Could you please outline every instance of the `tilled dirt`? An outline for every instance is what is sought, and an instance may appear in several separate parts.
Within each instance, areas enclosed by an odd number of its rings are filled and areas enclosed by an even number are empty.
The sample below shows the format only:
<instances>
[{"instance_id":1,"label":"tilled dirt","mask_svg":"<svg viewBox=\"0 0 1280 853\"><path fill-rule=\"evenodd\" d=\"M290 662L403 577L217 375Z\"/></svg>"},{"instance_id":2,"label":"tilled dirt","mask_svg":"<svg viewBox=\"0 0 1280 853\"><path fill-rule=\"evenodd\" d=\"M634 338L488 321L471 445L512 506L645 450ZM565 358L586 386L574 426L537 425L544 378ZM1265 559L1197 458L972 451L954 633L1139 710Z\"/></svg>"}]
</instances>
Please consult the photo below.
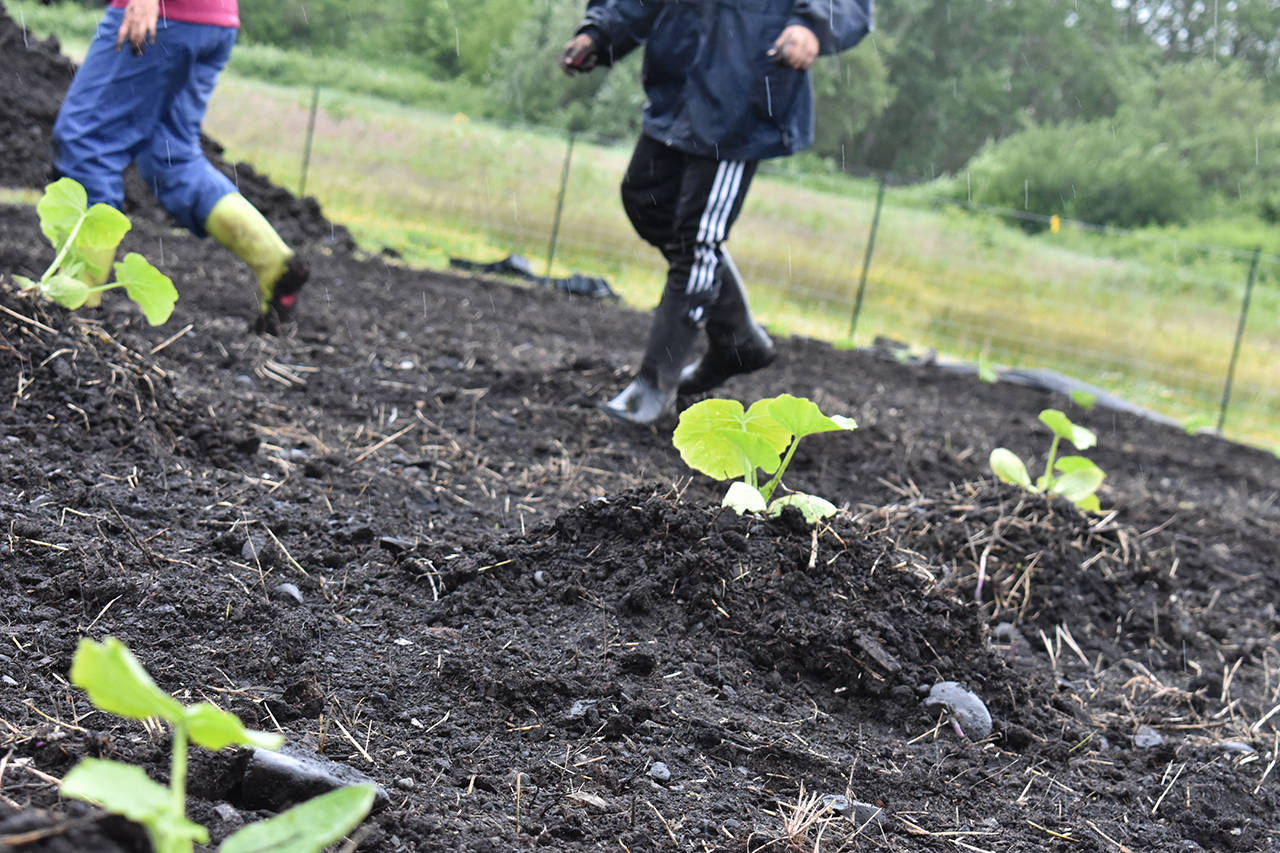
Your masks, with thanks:
<instances>
[{"instance_id":1,"label":"tilled dirt","mask_svg":"<svg viewBox=\"0 0 1280 853\"><path fill-rule=\"evenodd\" d=\"M173 276L182 296L168 325L152 329L122 297L74 315L18 292L7 274L38 275L50 261L31 208L0 206L0 612L0 850L146 851L137 828L57 797L56 782L84 755L128 760L167 780L167 734L95 711L66 678L78 638L119 636L166 689L188 702L206 698L378 782L390 800L354 837L362 851L721 850L1263 851L1280 849L1280 789L1275 766L1280 722L1280 461L1270 454L1104 410L1085 411L1040 391L795 338L780 341L781 363L723 389L743 401L788 391L858 419L857 432L805 439L786 483L843 505L831 524L742 518L717 506L724 487L687 471L670 443L671 428L625 429L593 406L627 380L644 342L646 315L541 289L402 268L363 254L308 201L297 201L239 164L245 191L314 262L296 338L262 339L245 334L254 296L249 273L226 252L171 227L142 191L131 203L136 226L125 242ZM1099 433L1093 457L1108 473L1099 517L995 483L985 461L996 445L1039 460L1049 442L1035 415L1052 404ZM191 812L218 840L267 813L242 784L244 755L192 752ZM0 124L20 121L70 74L50 45L23 40L0 15L0 83L21 70L29 99L4 86ZM983 698L995 722L991 735L972 742L921 702L937 681L958 681ZM25 164L0 173L7 185L42 186L48 169ZM811 795L834 797L831 809L795 813Z\"/></svg>"}]
</instances>

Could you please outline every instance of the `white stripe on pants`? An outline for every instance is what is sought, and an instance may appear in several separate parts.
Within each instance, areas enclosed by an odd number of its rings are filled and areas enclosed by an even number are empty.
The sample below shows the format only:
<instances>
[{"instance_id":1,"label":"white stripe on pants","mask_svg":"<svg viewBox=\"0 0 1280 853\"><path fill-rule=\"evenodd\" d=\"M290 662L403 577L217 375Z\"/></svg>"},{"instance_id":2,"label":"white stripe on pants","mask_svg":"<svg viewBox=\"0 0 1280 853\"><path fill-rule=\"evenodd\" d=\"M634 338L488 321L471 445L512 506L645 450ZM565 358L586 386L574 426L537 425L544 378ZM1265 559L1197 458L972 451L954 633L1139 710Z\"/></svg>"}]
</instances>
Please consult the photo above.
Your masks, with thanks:
<instances>
[{"instance_id":1,"label":"white stripe on pants","mask_svg":"<svg viewBox=\"0 0 1280 853\"><path fill-rule=\"evenodd\" d=\"M707 292L713 288L719 260L717 250L724 239L727 222L737 201L746 161L720 161L706 206L702 215L694 249L694 260L685 290L686 294Z\"/></svg>"}]
</instances>

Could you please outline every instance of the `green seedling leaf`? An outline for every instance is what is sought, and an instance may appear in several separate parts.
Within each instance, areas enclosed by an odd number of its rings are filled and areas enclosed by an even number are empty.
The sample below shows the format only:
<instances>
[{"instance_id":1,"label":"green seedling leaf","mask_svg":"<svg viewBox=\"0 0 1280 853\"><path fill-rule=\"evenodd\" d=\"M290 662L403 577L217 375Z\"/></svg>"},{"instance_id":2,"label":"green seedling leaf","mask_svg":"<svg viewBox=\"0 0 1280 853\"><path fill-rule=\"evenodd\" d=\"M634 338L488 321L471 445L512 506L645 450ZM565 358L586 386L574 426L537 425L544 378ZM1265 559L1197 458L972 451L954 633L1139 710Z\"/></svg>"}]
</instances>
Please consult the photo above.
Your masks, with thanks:
<instances>
[{"instance_id":1,"label":"green seedling leaf","mask_svg":"<svg viewBox=\"0 0 1280 853\"><path fill-rule=\"evenodd\" d=\"M757 488L743 481L737 481L731 485L722 502L722 506L735 510L740 516L749 512L765 513L767 509L766 501Z\"/></svg>"},{"instance_id":2,"label":"green seedling leaf","mask_svg":"<svg viewBox=\"0 0 1280 853\"><path fill-rule=\"evenodd\" d=\"M1082 511L1086 512L1097 513L1101 512L1100 500L1096 494L1091 494L1074 502L1075 506Z\"/></svg>"},{"instance_id":3,"label":"green seedling leaf","mask_svg":"<svg viewBox=\"0 0 1280 853\"><path fill-rule=\"evenodd\" d=\"M765 407L771 417L791 433L793 439L771 480L761 488L762 495L768 500L778 485L795 452L801 438L816 433L856 429L856 423L853 419L841 416L825 416L813 401L784 394L774 398L759 401L752 408Z\"/></svg>"},{"instance_id":4,"label":"green seedling leaf","mask_svg":"<svg viewBox=\"0 0 1280 853\"><path fill-rule=\"evenodd\" d=\"M146 828L156 853L186 853L192 849L192 842L207 843L208 835L205 828L186 819L181 812L175 812L173 799L170 790L150 779L141 768L117 762L86 758L70 771L62 781L60 789L63 796L95 803L107 811L140 823Z\"/></svg>"},{"instance_id":5,"label":"green seedling leaf","mask_svg":"<svg viewBox=\"0 0 1280 853\"><path fill-rule=\"evenodd\" d=\"M168 788L150 779L140 767L113 761L87 758L79 762L64 778L60 786L60 792L64 796L96 803L109 811L139 822L145 822L157 814L170 808L172 799Z\"/></svg>"},{"instance_id":6,"label":"green seedling leaf","mask_svg":"<svg viewBox=\"0 0 1280 853\"><path fill-rule=\"evenodd\" d=\"M686 465L718 480L740 478L744 482L733 485L723 503L741 512L763 512L789 464L801 437L815 433L856 429L856 422L852 418L825 415L809 400L788 395L759 400L746 410L737 401L725 399L704 400L684 410L672 439ZM757 488L757 470L773 475L767 484Z\"/></svg>"},{"instance_id":7,"label":"green seedling leaf","mask_svg":"<svg viewBox=\"0 0 1280 853\"><path fill-rule=\"evenodd\" d=\"M369 812L374 802L374 789L369 786L351 786L327 793L296 806L270 819L244 827L225 840L219 848L219 853L260 853L265 850L274 853L317 853L342 838L362 822Z\"/></svg>"},{"instance_id":8,"label":"green seedling leaf","mask_svg":"<svg viewBox=\"0 0 1280 853\"><path fill-rule=\"evenodd\" d=\"M85 302L89 294L89 285L79 279L63 274L59 274L51 277L41 285L41 290L49 299L66 308L74 310L82 306Z\"/></svg>"},{"instance_id":9,"label":"green seedling leaf","mask_svg":"<svg viewBox=\"0 0 1280 853\"><path fill-rule=\"evenodd\" d=\"M808 435L825 432L856 429L857 425L853 419L841 416L828 417L822 413L817 405L810 400L783 394L771 399L760 400L756 405L764 404L769 415L776 421L791 432L797 441Z\"/></svg>"},{"instance_id":10,"label":"green seedling leaf","mask_svg":"<svg viewBox=\"0 0 1280 853\"><path fill-rule=\"evenodd\" d=\"M1001 482L1018 485L1029 490L1034 490L1029 474L1023 462L1017 455L1005 448L997 448L990 453L989 463L992 470Z\"/></svg>"},{"instance_id":11,"label":"green seedling leaf","mask_svg":"<svg viewBox=\"0 0 1280 853\"><path fill-rule=\"evenodd\" d=\"M755 402L747 409L742 430L760 436L772 450L780 454L792 443L793 435L789 429L774 418L771 411L773 401L769 397Z\"/></svg>"},{"instance_id":12,"label":"green seedling leaf","mask_svg":"<svg viewBox=\"0 0 1280 853\"><path fill-rule=\"evenodd\" d=\"M814 525L821 521L834 515L838 512L838 508L827 500L816 496L803 493L795 493L773 501L768 508L768 515L778 517L786 506L794 506L799 510L810 525Z\"/></svg>"},{"instance_id":13,"label":"green seedling leaf","mask_svg":"<svg viewBox=\"0 0 1280 853\"><path fill-rule=\"evenodd\" d=\"M64 273L79 275L79 271L72 272L69 268L73 263L93 276L96 281L105 281L118 246L126 233L130 230L131 224L125 215L109 205L95 204L87 213L77 234L71 255L63 264Z\"/></svg>"},{"instance_id":14,"label":"green seedling leaf","mask_svg":"<svg viewBox=\"0 0 1280 853\"><path fill-rule=\"evenodd\" d=\"M24 276L13 275L12 278L22 289L29 289L34 287L38 287L38 283Z\"/></svg>"},{"instance_id":15,"label":"green seedling leaf","mask_svg":"<svg viewBox=\"0 0 1280 853\"><path fill-rule=\"evenodd\" d=\"M1066 456L1058 459L1055 464L1055 469L1064 474L1070 473L1083 470L1101 470L1094 462L1086 457L1080 456Z\"/></svg>"},{"instance_id":16,"label":"green seedling leaf","mask_svg":"<svg viewBox=\"0 0 1280 853\"><path fill-rule=\"evenodd\" d=\"M70 178L62 178L48 185L43 196L37 204L37 213L39 217L42 231L56 251L60 251L71 234L87 213L86 209L88 205L87 195L82 185Z\"/></svg>"},{"instance_id":17,"label":"green seedling leaf","mask_svg":"<svg viewBox=\"0 0 1280 853\"><path fill-rule=\"evenodd\" d=\"M741 451L745 459L745 469L751 471L759 468L764 469L768 474L777 470L781 460L779 455L766 438L754 433L734 431L723 432L723 438Z\"/></svg>"},{"instance_id":18,"label":"green seedling leaf","mask_svg":"<svg viewBox=\"0 0 1280 853\"><path fill-rule=\"evenodd\" d=\"M125 287L129 297L138 305L151 325L160 325L168 320L178 298L178 294L170 279L161 273L138 253L130 253L114 266L116 283Z\"/></svg>"},{"instance_id":19,"label":"green seedling leaf","mask_svg":"<svg viewBox=\"0 0 1280 853\"><path fill-rule=\"evenodd\" d=\"M777 469L781 452L790 441L790 432L767 415L767 410L758 403L746 411L738 401L725 399L708 399L695 404L682 412L672 440L686 465L717 480L751 477L758 467L770 472Z\"/></svg>"},{"instance_id":20,"label":"green seedling leaf","mask_svg":"<svg viewBox=\"0 0 1280 853\"><path fill-rule=\"evenodd\" d=\"M224 711L207 702L184 708L183 713L191 741L212 751L218 751L230 745L257 747L270 750L278 749L283 742L283 736L249 729L234 714Z\"/></svg>"},{"instance_id":21,"label":"green seedling leaf","mask_svg":"<svg viewBox=\"0 0 1280 853\"><path fill-rule=\"evenodd\" d=\"M1070 460L1074 461L1064 468L1060 463L1057 467L1064 472L1062 476L1054 480L1049 490L1053 494L1060 495L1075 504L1095 494L1105 477L1105 473L1097 465L1082 457L1068 457L1058 463Z\"/></svg>"},{"instance_id":22,"label":"green seedling leaf","mask_svg":"<svg viewBox=\"0 0 1280 853\"><path fill-rule=\"evenodd\" d=\"M131 223L125 215L115 208L105 204L99 203L89 208L81 227L76 243L77 250L110 250L113 254L125 235L131 228Z\"/></svg>"},{"instance_id":23,"label":"green seedling leaf","mask_svg":"<svg viewBox=\"0 0 1280 853\"><path fill-rule=\"evenodd\" d=\"M996 383L999 379L999 375L995 368L993 367L983 359L980 359L977 367L977 375L981 382L988 383Z\"/></svg>"},{"instance_id":24,"label":"green seedling leaf","mask_svg":"<svg viewBox=\"0 0 1280 853\"><path fill-rule=\"evenodd\" d=\"M99 709L132 719L160 718L174 724L182 723L185 711L178 702L157 687L136 657L118 639L108 637L100 644L86 638L81 639L74 657L70 673L71 682L87 692L92 703Z\"/></svg>"},{"instance_id":25,"label":"green seedling leaf","mask_svg":"<svg viewBox=\"0 0 1280 853\"><path fill-rule=\"evenodd\" d=\"M1068 440L1079 450L1085 450L1096 445L1097 441L1095 434L1086 428L1076 425L1070 421L1064 413L1056 409L1045 409L1039 414L1039 419L1059 437Z\"/></svg>"},{"instance_id":26,"label":"green seedling leaf","mask_svg":"<svg viewBox=\"0 0 1280 853\"><path fill-rule=\"evenodd\" d=\"M1070 392L1070 397L1074 404L1086 410L1092 410L1096 404L1097 398L1096 394L1079 389L1075 389Z\"/></svg>"}]
</instances>

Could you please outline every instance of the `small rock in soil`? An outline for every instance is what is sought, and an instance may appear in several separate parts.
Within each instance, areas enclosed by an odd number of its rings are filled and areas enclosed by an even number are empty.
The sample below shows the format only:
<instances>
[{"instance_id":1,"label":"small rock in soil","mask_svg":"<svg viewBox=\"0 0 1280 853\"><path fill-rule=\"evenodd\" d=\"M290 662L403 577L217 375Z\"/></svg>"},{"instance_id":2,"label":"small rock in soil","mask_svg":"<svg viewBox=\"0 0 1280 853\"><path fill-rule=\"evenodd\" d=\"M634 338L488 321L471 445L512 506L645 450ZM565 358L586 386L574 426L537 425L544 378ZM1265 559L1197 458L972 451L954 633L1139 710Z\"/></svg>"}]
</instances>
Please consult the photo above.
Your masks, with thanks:
<instances>
[{"instance_id":1,"label":"small rock in soil","mask_svg":"<svg viewBox=\"0 0 1280 853\"><path fill-rule=\"evenodd\" d=\"M842 795L829 795L823 796L822 801L823 807L837 814L844 814L848 812L851 806L850 800L846 797Z\"/></svg>"},{"instance_id":2,"label":"small rock in soil","mask_svg":"<svg viewBox=\"0 0 1280 853\"><path fill-rule=\"evenodd\" d=\"M671 778L671 773L667 765L662 762L656 762L649 767L648 775L657 782L664 783L669 782Z\"/></svg>"},{"instance_id":3,"label":"small rock in soil","mask_svg":"<svg viewBox=\"0 0 1280 853\"><path fill-rule=\"evenodd\" d=\"M582 791L576 791L567 795L566 799L572 804L589 807L602 811L606 811L610 808L608 801L598 795Z\"/></svg>"},{"instance_id":4,"label":"small rock in soil","mask_svg":"<svg viewBox=\"0 0 1280 853\"><path fill-rule=\"evenodd\" d=\"M535 584L539 587L546 587L550 583L546 572L542 570L539 570L534 573L533 579Z\"/></svg>"},{"instance_id":5,"label":"small rock in soil","mask_svg":"<svg viewBox=\"0 0 1280 853\"><path fill-rule=\"evenodd\" d=\"M291 583L286 582L275 586L272 590L274 597L281 599L291 599L300 605L304 602L303 595L297 586Z\"/></svg>"},{"instance_id":6,"label":"small rock in soil","mask_svg":"<svg viewBox=\"0 0 1280 853\"><path fill-rule=\"evenodd\" d=\"M212 808L217 817L224 822L240 822L240 812L233 806L227 803L221 803Z\"/></svg>"},{"instance_id":7,"label":"small rock in soil","mask_svg":"<svg viewBox=\"0 0 1280 853\"><path fill-rule=\"evenodd\" d=\"M1165 743L1163 736L1156 730L1148 726L1141 726L1135 734L1133 740L1136 747L1140 749L1147 749L1159 747Z\"/></svg>"},{"instance_id":8,"label":"small rock in soil","mask_svg":"<svg viewBox=\"0 0 1280 853\"><path fill-rule=\"evenodd\" d=\"M566 714L566 718L570 720L579 719L585 716L588 710L597 704L598 700L590 700L582 699L574 702Z\"/></svg>"},{"instance_id":9,"label":"small rock in soil","mask_svg":"<svg viewBox=\"0 0 1280 853\"><path fill-rule=\"evenodd\" d=\"M972 740L980 740L988 736L992 730L992 720L988 709L979 697L956 682L941 682L932 686L923 704L933 712L943 708L954 721L958 723L966 737Z\"/></svg>"},{"instance_id":10,"label":"small rock in soil","mask_svg":"<svg viewBox=\"0 0 1280 853\"><path fill-rule=\"evenodd\" d=\"M1030 653L1033 648L1022 633L1012 622L1000 622L993 630L992 637L998 643L1007 645L1009 654L1016 656Z\"/></svg>"},{"instance_id":11,"label":"small rock in soil","mask_svg":"<svg viewBox=\"0 0 1280 853\"><path fill-rule=\"evenodd\" d=\"M414 549L417 544L417 540L402 537L384 536L379 539L379 546L394 553L402 553Z\"/></svg>"},{"instance_id":12,"label":"small rock in soil","mask_svg":"<svg viewBox=\"0 0 1280 853\"><path fill-rule=\"evenodd\" d=\"M883 808L874 804L861 801L852 801L853 819L859 826L867 825L873 822L879 824L883 819L885 812Z\"/></svg>"},{"instance_id":13,"label":"small rock in soil","mask_svg":"<svg viewBox=\"0 0 1280 853\"><path fill-rule=\"evenodd\" d=\"M401 790L410 791L416 789L416 781L411 777L403 777L395 780L395 786Z\"/></svg>"},{"instance_id":14,"label":"small rock in soil","mask_svg":"<svg viewBox=\"0 0 1280 853\"><path fill-rule=\"evenodd\" d=\"M388 793L361 772L311 753L286 747L281 752L255 749L246 765L242 782L239 806L246 809L265 809L280 811L324 793L349 785L366 784L375 788L374 811L380 810L389 803Z\"/></svg>"}]
</instances>

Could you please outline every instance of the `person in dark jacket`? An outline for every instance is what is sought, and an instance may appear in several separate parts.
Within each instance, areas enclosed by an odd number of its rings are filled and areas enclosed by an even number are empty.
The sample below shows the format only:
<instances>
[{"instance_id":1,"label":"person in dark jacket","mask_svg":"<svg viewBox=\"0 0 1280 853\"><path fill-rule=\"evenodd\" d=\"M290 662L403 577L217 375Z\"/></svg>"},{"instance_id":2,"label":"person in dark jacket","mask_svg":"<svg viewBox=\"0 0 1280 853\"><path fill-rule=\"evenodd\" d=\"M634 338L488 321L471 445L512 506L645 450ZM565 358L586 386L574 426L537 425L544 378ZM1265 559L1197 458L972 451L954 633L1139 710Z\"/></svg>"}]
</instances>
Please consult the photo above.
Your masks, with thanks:
<instances>
[{"instance_id":1,"label":"person in dark jacket","mask_svg":"<svg viewBox=\"0 0 1280 853\"><path fill-rule=\"evenodd\" d=\"M610 64L644 44L643 81L647 97L643 128L621 186L623 206L638 235L661 251L668 264L667 279L637 376L625 389L601 408L620 420L649 425L674 411L677 394L709 391L734 375L760 369L775 360L775 345L751 314L743 283L723 244L739 213L760 159L790 155L810 145L813 137L813 101L808 70L818 55L839 52L856 45L870 30L872 0L590 0L583 22L563 51L560 65L569 75ZM701 330L709 337L706 355L686 365Z\"/></svg>"}]
</instances>

